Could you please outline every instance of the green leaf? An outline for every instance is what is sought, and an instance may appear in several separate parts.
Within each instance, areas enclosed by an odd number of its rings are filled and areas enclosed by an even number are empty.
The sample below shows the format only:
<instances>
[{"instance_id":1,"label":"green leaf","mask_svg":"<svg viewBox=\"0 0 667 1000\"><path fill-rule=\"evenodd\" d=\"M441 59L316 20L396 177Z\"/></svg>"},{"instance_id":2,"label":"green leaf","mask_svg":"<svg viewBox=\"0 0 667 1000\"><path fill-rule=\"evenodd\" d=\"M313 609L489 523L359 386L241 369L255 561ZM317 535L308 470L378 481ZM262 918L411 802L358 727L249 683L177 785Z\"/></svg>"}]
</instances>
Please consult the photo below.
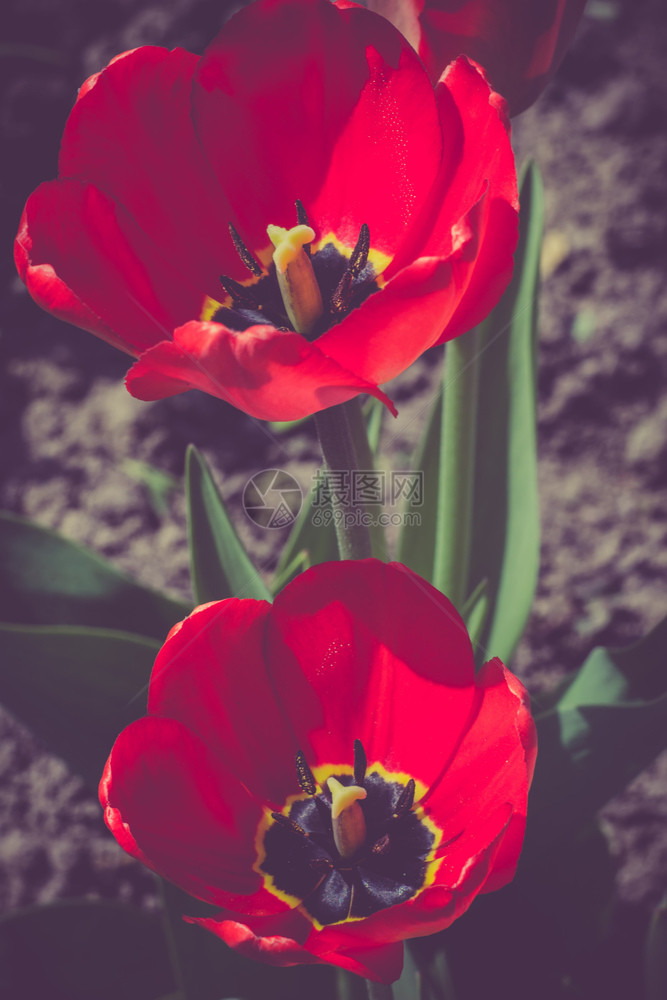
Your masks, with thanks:
<instances>
[{"instance_id":1,"label":"green leaf","mask_svg":"<svg viewBox=\"0 0 667 1000\"><path fill-rule=\"evenodd\" d=\"M61 757L95 789L116 736L130 721L145 714L147 684L160 643L142 636L91 628L0 625L0 701Z\"/></svg>"},{"instance_id":2,"label":"green leaf","mask_svg":"<svg viewBox=\"0 0 667 1000\"><path fill-rule=\"evenodd\" d=\"M297 428L310 418L308 416L289 421L270 421L266 423L270 431L277 434L287 433Z\"/></svg>"},{"instance_id":3,"label":"green leaf","mask_svg":"<svg viewBox=\"0 0 667 1000\"><path fill-rule=\"evenodd\" d=\"M584 705L577 709L556 710L538 718L539 761L531 794L529 834L525 847L543 853L578 829L611 798L618 793L664 749L667 724L667 694L654 701L611 705Z\"/></svg>"},{"instance_id":4,"label":"green leaf","mask_svg":"<svg viewBox=\"0 0 667 1000\"><path fill-rule=\"evenodd\" d=\"M527 859L534 860L581 829L609 799L618 793L664 749L667 726L667 678L664 652L667 621L663 622L640 642L620 650L597 648L590 655L555 707L536 717L538 733L538 760L529 803L529 821L524 852Z\"/></svg>"},{"instance_id":5,"label":"green leaf","mask_svg":"<svg viewBox=\"0 0 667 1000\"><path fill-rule=\"evenodd\" d=\"M468 580L468 591L482 579L487 579L488 617L481 635L483 657L498 656L507 663L523 631L533 600L538 576L540 543L536 443L536 370L535 347L540 252L543 223L543 191L537 166L531 163L524 171L520 187L520 233L512 282L495 310L479 328L479 370L477 429L475 456L473 525Z\"/></svg>"},{"instance_id":6,"label":"green leaf","mask_svg":"<svg viewBox=\"0 0 667 1000\"><path fill-rule=\"evenodd\" d=\"M521 183L520 233L512 282L496 308L484 323L449 345L443 379L446 401L444 418L441 392L432 409L412 467L424 473L424 496L420 526L405 524L399 536L398 559L445 591L461 607L483 579L487 582L486 592L475 608L474 624L479 630L479 662L495 654L508 661L524 627L535 592L539 559L539 534L535 419L535 358L536 306L543 212L541 183L536 166L528 166ZM463 523L471 502L473 511L469 531ZM463 442L462 427L469 432Z\"/></svg>"},{"instance_id":7,"label":"green leaf","mask_svg":"<svg viewBox=\"0 0 667 1000\"><path fill-rule=\"evenodd\" d=\"M580 991L576 976L583 960L599 961L600 946L606 932L614 884L614 869L605 839L595 827L590 827L583 835L568 841L548 856L540 867L525 868L522 857L516 878L500 891L482 895L474 901L469 911L445 931L423 940L433 947L445 950L458 1000L477 1000L499 996L522 1000L562 1000L568 997L576 998L608 996L604 989L598 992ZM480 942L483 942L484 960L480 962ZM574 990L563 986L566 982L574 984Z\"/></svg>"},{"instance_id":8,"label":"green leaf","mask_svg":"<svg viewBox=\"0 0 667 1000\"><path fill-rule=\"evenodd\" d=\"M486 592L487 580L482 580L467 599L461 612L474 649L476 648L485 623L487 619L489 604Z\"/></svg>"},{"instance_id":9,"label":"green leaf","mask_svg":"<svg viewBox=\"0 0 667 1000\"><path fill-rule=\"evenodd\" d=\"M468 583L473 532L474 495L477 440L477 418L479 395L481 340L479 327L446 343L443 391L442 423L438 475L438 499L436 519L436 532L432 584L448 597L460 612L469 593Z\"/></svg>"},{"instance_id":10,"label":"green leaf","mask_svg":"<svg viewBox=\"0 0 667 1000\"><path fill-rule=\"evenodd\" d=\"M440 392L432 405L421 440L411 461L411 469L416 472L423 471L423 502L419 510L420 524L404 523L400 530L397 549L397 559L430 582L433 578L433 572L436 537L436 524L438 505L439 462L442 418L442 393Z\"/></svg>"},{"instance_id":11,"label":"green leaf","mask_svg":"<svg viewBox=\"0 0 667 1000\"><path fill-rule=\"evenodd\" d=\"M305 498L301 509L281 553L274 577L274 591L285 585L294 576L304 568L339 558L332 511L330 506L313 507L316 491L311 489ZM290 577L288 571L291 567L294 571Z\"/></svg>"},{"instance_id":12,"label":"green leaf","mask_svg":"<svg viewBox=\"0 0 667 1000\"><path fill-rule=\"evenodd\" d=\"M271 583L271 590L274 595L284 588L290 581L310 567L310 562L306 551L302 549L285 568L280 574L274 574Z\"/></svg>"},{"instance_id":13,"label":"green leaf","mask_svg":"<svg viewBox=\"0 0 667 1000\"><path fill-rule=\"evenodd\" d=\"M41 907L25 909L0 918L0 956L3 995L12 1000L119 1000L156 1000L174 988L167 951L159 921L137 908L106 901L68 901Z\"/></svg>"},{"instance_id":14,"label":"green leaf","mask_svg":"<svg viewBox=\"0 0 667 1000\"><path fill-rule=\"evenodd\" d=\"M446 952L441 945L441 937L431 937L411 939L404 944L404 967L402 975L394 986L395 1000L457 1000Z\"/></svg>"},{"instance_id":15,"label":"green leaf","mask_svg":"<svg viewBox=\"0 0 667 1000\"><path fill-rule=\"evenodd\" d=\"M180 484L178 479L170 474L148 463L139 460L127 458L121 464L121 469L128 476L141 484L146 488L152 508L158 517L162 517L169 513L169 496L179 488Z\"/></svg>"},{"instance_id":16,"label":"green leaf","mask_svg":"<svg viewBox=\"0 0 667 1000\"><path fill-rule=\"evenodd\" d=\"M117 629L163 639L171 627L189 613L190 607L134 582L96 554L51 531L15 515L2 512L0 516L0 591L2 595L1 619L22 624L65 624Z\"/></svg>"},{"instance_id":17,"label":"green leaf","mask_svg":"<svg viewBox=\"0 0 667 1000\"><path fill-rule=\"evenodd\" d=\"M189 445L186 455L186 493L191 562L192 583L196 601L200 603L232 597L271 600L271 595L237 535L205 460L194 446Z\"/></svg>"},{"instance_id":18,"label":"green leaf","mask_svg":"<svg viewBox=\"0 0 667 1000\"><path fill-rule=\"evenodd\" d=\"M667 616L642 639L632 645L621 648L595 648L561 694L558 704L560 710L586 704L613 704L620 701L641 698L649 699L658 697L667 690L666 664L667 634Z\"/></svg>"},{"instance_id":19,"label":"green leaf","mask_svg":"<svg viewBox=\"0 0 667 1000\"><path fill-rule=\"evenodd\" d=\"M386 405L376 398L369 397L363 406L363 412L367 427L368 445L372 454L376 455L378 451L382 426L386 409Z\"/></svg>"}]
</instances>

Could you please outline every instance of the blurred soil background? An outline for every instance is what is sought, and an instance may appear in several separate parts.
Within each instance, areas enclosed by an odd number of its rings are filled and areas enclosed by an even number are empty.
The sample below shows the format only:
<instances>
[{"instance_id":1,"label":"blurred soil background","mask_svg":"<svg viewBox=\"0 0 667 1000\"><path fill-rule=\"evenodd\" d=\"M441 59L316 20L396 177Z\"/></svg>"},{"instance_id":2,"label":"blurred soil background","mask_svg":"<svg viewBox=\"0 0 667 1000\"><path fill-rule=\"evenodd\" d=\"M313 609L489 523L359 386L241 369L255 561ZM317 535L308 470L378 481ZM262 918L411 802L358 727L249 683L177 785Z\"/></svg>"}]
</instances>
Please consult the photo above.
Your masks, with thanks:
<instances>
[{"instance_id":1,"label":"blurred soil background","mask_svg":"<svg viewBox=\"0 0 667 1000\"><path fill-rule=\"evenodd\" d=\"M579 34L556 79L534 107L513 122L518 158L535 157L544 175L547 211L540 324L539 436L543 539L541 576L534 611L513 665L536 696L580 665L595 644L623 645L639 638L664 615L667 602L667 396L664 389L667 358L667 9L661 0L591 0ZM247 479L264 468L286 469L308 490L320 457L308 424L280 437L224 403L194 392L149 405L132 399L121 384L129 359L91 336L45 315L33 304L12 268L11 245L24 200L36 185L56 175L59 137L80 83L120 51L143 44L180 45L199 53L224 20L225 0L107 0L103 5L77 0L7 0L0 53L2 158L0 200L2 236L0 322L0 505L89 546L142 582L190 600L182 479L185 446L192 440L207 455L254 560L269 572L285 534L257 528L246 519L239 499ZM155 896L152 877L122 853L105 829L97 802L74 775L11 716L0 711L0 912L53 899L89 896L147 902ZM661 899L667 880L667 754L602 813L617 872L619 936L636 959L650 910ZM385 421L385 447L403 469L431 398L441 359L437 350L428 355L388 389L400 409L398 421ZM162 498L150 493L141 462L165 473Z\"/></svg>"}]
</instances>

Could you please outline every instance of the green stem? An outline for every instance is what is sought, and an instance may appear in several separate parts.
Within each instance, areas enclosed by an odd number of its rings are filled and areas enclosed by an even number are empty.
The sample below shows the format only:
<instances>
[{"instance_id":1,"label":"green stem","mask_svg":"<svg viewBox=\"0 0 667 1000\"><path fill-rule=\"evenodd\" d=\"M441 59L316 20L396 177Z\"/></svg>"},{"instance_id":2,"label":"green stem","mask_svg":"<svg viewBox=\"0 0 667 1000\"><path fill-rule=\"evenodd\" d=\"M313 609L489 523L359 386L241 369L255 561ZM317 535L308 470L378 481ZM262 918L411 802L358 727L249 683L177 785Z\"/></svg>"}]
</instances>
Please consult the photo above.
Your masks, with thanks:
<instances>
[{"instance_id":1,"label":"green stem","mask_svg":"<svg viewBox=\"0 0 667 1000\"><path fill-rule=\"evenodd\" d=\"M335 969L336 987L336 996L337 1000L355 1000L359 995L360 991L354 981L358 977L340 968Z\"/></svg>"},{"instance_id":2,"label":"green stem","mask_svg":"<svg viewBox=\"0 0 667 1000\"><path fill-rule=\"evenodd\" d=\"M350 473L359 469L345 406L339 405L317 412L314 417L327 470ZM355 517L359 510L346 505L343 491L332 489L332 509L340 559L360 559L370 557L372 553L368 527ZM348 474L348 489L350 484Z\"/></svg>"},{"instance_id":3,"label":"green stem","mask_svg":"<svg viewBox=\"0 0 667 1000\"><path fill-rule=\"evenodd\" d=\"M365 418L363 412L360 397L356 397L347 403L343 404L358 465L359 469L374 470L374 458L369 444Z\"/></svg>"},{"instance_id":4,"label":"green stem","mask_svg":"<svg viewBox=\"0 0 667 1000\"><path fill-rule=\"evenodd\" d=\"M476 419L479 373L477 330L447 343L438 492L438 506L433 584L460 610L467 595L473 509L475 448L476 440Z\"/></svg>"},{"instance_id":5,"label":"green stem","mask_svg":"<svg viewBox=\"0 0 667 1000\"><path fill-rule=\"evenodd\" d=\"M160 876L156 876L159 890L161 919L174 981L175 991L185 997L186 993L185 978L182 965L180 951L174 929L173 915L169 900L168 886Z\"/></svg>"},{"instance_id":6,"label":"green stem","mask_svg":"<svg viewBox=\"0 0 667 1000\"><path fill-rule=\"evenodd\" d=\"M366 984L369 1000L393 1000L393 991L391 985L381 984L367 980L366 979Z\"/></svg>"},{"instance_id":7,"label":"green stem","mask_svg":"<svg viewBox=\"0 0 667 1000\"><path fill-rule=\"evenodd\" d=\"M347 416L352 441L355 452L358 469L373 472L375 468L375 459L370 445L366 419L363 412L361 401L361 397L358 396L343 405ZM387 560L387 545L385 532L383 526L375 521L372 508L366 508L369 514L369 532L371 544L372 555L382 560Z\"/></svg>"}]
</instances>

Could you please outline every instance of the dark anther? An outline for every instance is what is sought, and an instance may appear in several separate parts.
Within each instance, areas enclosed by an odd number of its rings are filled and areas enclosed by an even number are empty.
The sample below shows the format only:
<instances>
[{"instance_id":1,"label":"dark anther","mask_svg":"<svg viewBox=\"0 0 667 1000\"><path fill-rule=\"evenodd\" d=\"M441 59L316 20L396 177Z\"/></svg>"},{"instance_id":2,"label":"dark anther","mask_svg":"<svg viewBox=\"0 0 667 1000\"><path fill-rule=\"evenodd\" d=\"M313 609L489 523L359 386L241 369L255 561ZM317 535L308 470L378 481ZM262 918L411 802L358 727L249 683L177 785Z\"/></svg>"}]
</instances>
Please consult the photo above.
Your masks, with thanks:
<instances>
[{"instance_id":1,"label":"dark anther","mask_svg":"<svg viewBox=\"0 0 667 1000\"><path fill-rule=\"evenodd\" d=\"M358 239L344 272L338 284L331 297L330 304L330 312L334 315L340 315L346 312L350 305L353 282L359 275L367 263L370 246L370 236L369 227L364 223L361 227Z\"/></svg>"},{"instance_id":2,"label":"dark anther","mask_svg":"<svg viewBox=\"0 0 667 1000\"><path fill-rule=\"evenodd\" d=\"M330 304L330 312L334 315L341 315L345 313L349 305L351 296L350 295L353 277L348 267L343 274L338 284L331 297Z\"/></svg>"},{"instance_id":3,"label":"dark anther","mask_svg":"<svg viewBox=\"0 0 667 1000\"><path fill-rule=\"evenodd\" d=\"M317 789L317 785L315 779L302 751L298 750L296 754L296 763L297 781L302 791L309 795L315 795Z\"/></svg>"},{"instance_id":4,"label":"dark anther","mask_svg":"<svg viewBox=\"0 0 667 1000\"><path fill-rule=\"evenodd\" d=\"M367 758L361 740L355 739L354 744L354 784L363 786L366 773L367 763Z\"/></svg>"},{"instance_id":5,"label":"dark anther","mask_svg":"<svg viewBox=\"0 0 667 1000\"><path fill-rule=\"evenodd\" d=\"M230 222L229 227L230 234L235 248L244 266L255 276L261 276L262 272L262 268L252 255L250 251L241 238L234 226Z\"/></svg>"},{"instance_id":6,"label":"dark anther","mask_svg":"<svg viewBox=\"0 0 667 1000\"><path fill-rule=\"evenodd\" d=\"M277 812L272 812L271 815L274 820L283 827L293 833L308 839L309 835L296 821L281 813Z\"/></svg>"},{"instance_id":7,"label":"dark anther","mask_svg":"<svg viewBox=\"0 0 667 1000\"><path fill-rule=\"evenodd\" d=\"M334 869L334 865L330 858L324 856L320 856L311 859L308 863L310 869L323 875L330 873Z\"/></svg>"},{"instance_id":8,"label":"dark anther","mask_svg":"<svg viewBox=\"0 0 667 1000\"><path fill-rule=\"evenodd\" d=\"M393 816L394 820L400 818L404 815L411 809L414 801L415 789L415 781L411 778L405 786L399 797L394 808Z\"/></svg>"},{"instance_id":9,"label":"dark anther","mask_svg":"<svg viewBox=\"0 0 667 1000\"><path fill-rule=\"evenodd\" d=\"M297 216L297 221L299 225L309 225L308 218L304 205L300 199L296 199L295 204Z\"/></svg>"},{"instance_id":10,"label":"dark anther","mask_svg":"<svg viewBox=\"0 0 667 1000\"><path fill-rule=\"evenodd\" d=\"M309 225L308 217L304 206L300 199L296 199L295 204L297 216L297 221L299 225ZM303 248L307 255L310 256L311 252L310 244L305 244Z\"/></svg>"},{"instance_id":11,"label":"dark anther","mask_svg":"<svg viewBox=\"0 0 667 1000\"><path fill-rule=\"evenodd\" d=\"M386 833L374 843L371 849L371 854L375 856L383 856L387 854L390 848L390 840L389 835Z\"/></svg>"},{"instance_id":12,"label":"dark anther","mask_svg":"<svg viewBox=\"0 0 667 1000\"><path fill-rule=\"evenodd\" d=\"M244 286L235 280L224 275L220 275L220 282L225 292L232 298L234 305L249 308L258 308L258 304L255 295L251 289Z\"/></svg>"},{"instance_id":13,"label":"dark anther","mask_svg":"<svg viewBox=\"0 0 667 1000\"><path fill-rule=\"evenodd\" d=\"M361 227L358 240L352 252L347 269L352 273L352 277L357 277L366 265L370 248L370 234L368 225L364 223Z\"/></svg>"}]
</instances>

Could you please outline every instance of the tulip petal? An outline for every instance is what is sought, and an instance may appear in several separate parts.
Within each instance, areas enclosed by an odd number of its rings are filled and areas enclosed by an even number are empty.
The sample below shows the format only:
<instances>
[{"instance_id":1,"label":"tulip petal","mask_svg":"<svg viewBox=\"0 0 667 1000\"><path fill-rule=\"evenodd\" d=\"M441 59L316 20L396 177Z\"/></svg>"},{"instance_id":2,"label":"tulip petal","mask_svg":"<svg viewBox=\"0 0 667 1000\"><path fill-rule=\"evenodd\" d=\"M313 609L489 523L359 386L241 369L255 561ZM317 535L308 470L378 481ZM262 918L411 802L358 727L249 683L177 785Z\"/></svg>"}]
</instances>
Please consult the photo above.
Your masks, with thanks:
<instances>
[{"instance_id":1,"label":"tulip petal","mask_svg":"<svg viewBox=\"0 0 667 1000\"><path fill-rule=\"evenodd\" d=\"M317 341L323 352L346 369L350 364L361 377L375 379L379 382L388 381L404 370L426 350L438 342L446 318L452 314L457 302L457 290L452 278L452 266L448 261L435 258L422 258L398 273L380 293L373 295Z\"/></svg>"},{"instance_id":2,"label":"tulip petal","mask_svg":"<svg viewBox=\"0 0 667 1000\"><path fill-rule=\"evenodd\" d=\"M440 772L466 729L475 696L472 648L465 627L450 602L404 566L372 560L324 564L299 576L275 600L267 633L267 653L272 680L310 764L351 762L353 739L361 739L370 763L380 762L389 770L404 771L428 785Z\"/></svg>"},{"instance_id":3,"label":"tulip petal","mask_svg":"<svg viewBox=\"0 0 667 1000\"><path fill-rule=\"evenodd\" d=\"M518 237L518 197L513 153L508 139L509 128L501 98L491 90L481 70L462 56L451 64L443 75L437 89L443 134L451 140L449 157L443 157L441 169L422 212L414 221L400 252L387 269L385 277L390 278L416 255L442 256L451 262L455 298L453 311L442 315L441 334L435 342L440 343L466 332L483 319L498 301L511 277L514 251Z\"/></svg>"},{"instance_id":4,"label":"tulip petal","mask_svg":"<svg viewBox=\"0 0 667 1000\"><path fill-rule=\"evenodd\" d=\"M124 849L193 894L223 908L211 918L190 920L207 928L242 954L276 965L327 962L385 984L400 976L403 939L441 931L466 910L475 896L504 884L513 874L523 835L527 793L535 757L535 732L522 685L496 659L486 665L475 680L471 645L462 622L447 599L403 566L368 560L317 565L292 581L271 605L263 601L229 599L204 605L170 631L150 681L149 716L130 725L115 743L99 789L107 823ZM418 788L418 805L439 835L423 849L433 851L425 882L415 883L413 896L363 917L319 926L291 894L290 881L262 879L256 863L266 860L257 838L269 808L291 806L305 823L298 837L314 834L304 817L322 806L302 800L311 792L307 767L295 768L295 747L304 750L308 764L333 770L366 767L352 741L362 739L371 773L380 767L405 785L408 773L428 789ZM389 849L406 850L396 826L387 829ZM363 885L373 867L369 859L351 865ZM263 840L272 878L277 878L270 840ZM300 864L298 848L289 864Z\"/></svg>"},{"instance_id":5,"label":"tulip petal","mask_svg":"<svg viewBox=\"0 0 667 1000\"><path fill-rule=\"evenodd\" d=\"M445 66L462 52L486 67L494 87L508 102L514 116L534 103L559 65L572 38L585 4L585 0L508 0L469 0L456 4L442 0L403 0L408 6L417 5L422 9L420 17L421 38L416 38L416 46L433 78L437 79ZM370 0L369 6L380 11L386 0Z\"/></svg>"},{"instance_id":6,"label":"tulip petal","mask_svg":"<svg viewBox=\"0 0 667 1000\"><path fill-rule=\"evenodd\" d=\"M97 314L76 295L56 273L52 264L47 262L39 263L39 254L33 251L33 238L28 225L28 205L23 212L14 246L14 258L18 273L35 302L61 320L72 323L84 330L92 333L116 348L127 353L132 353L122 339L117 336Z\"/></svg>"},{"instance_id":7,"label":"tulip petal","mask_svg":"<svg viewBox=\"0 0 667 1000\"><path fill-rule=\"evenodd\" d=\"M412 899L398 906L378 911L362 921L350 921L324 928L306 946L319 953L335 948L353 953L356 948L391 941L401 941L438 932L445 929L467 910L477 894L484 890L495 860L507 826L507 813L504 822L492 842L479 854L468 858L457 885L453 887L438 885L428 887Z\"/></svg>"},{"instance_id":8,"label":"tulip petal","mask_svg":"<svg viewBox=\"0 0 667 1000\"><path fill-rule=\"evenodd\" d=\"M245 957L278 966L315 963L319 960L302 947L311 930L312 924L297 910L287 910L277 915L259 915L239 920L236 914L224 910L211 917L201 918L185 917L186 921L201 926L210 931Z\"/></svg>"},{"instance_id":9,"label":"tulip petal","mask_svg":"<svg viewBox=\"0 0 667 1000\"><path fill-rule=\"evenodd\" d=\"M321 933L312 929L312 925L298 913L292 912L274 917L255 917L241 922L231 919L224 919L225 915L220 914L213 918L185 918L188 922L197 924L212 932L245 957L276 966L291 966L297 964L327 963L337 966L376 982L389 983L399 978L403 963L403 942L378 943L353 940L348 948L336 948L338 937L336 933Z\"/></svg>"},{"instance_id":10,"label":"tulip petal","mask_svg":"<svg viewBox=\"0 0 667 1000\"><path fill-rule=\"evenodd\" d=\"M203 743L178 721L148 717L134 722L123 731L114 745L100 785L100 798L107 823L126 849L137 854L153 868L192 894L214 904L225 905L232 894L250 895L261 889L261 878L251 869L255 858L254 836L262 811L238 780ZM139 852L130 850L134 842Z\"/></svg>"},{"instance_id":11,"label":"tulip petal","mask_svg":"<svg viewBox=\"0 0 667 1000\"><path fill-rule=\"evenodd\" d=\"M184 50L145 46L116 58L108 67L87 81L67 122L62 141L59 162L59 177L75 178L92 183L124 207L151 243L177 265L183 280L211 296L220 295L219 274L224 273L247 276L226 230L235 217L199 146L192 123L190 102L192 78L200 58Z\"/></svg>"},{"instance_id":12,"label":"tulip petal","mask_svg":"<svg viewBox=\"0 0 667 1000\"><path fill-rule=\"evenodd\" d=\"M454 885L460 876L461 862L484 851L498 835L498 828L509 821L508 828L495 860L488 889L500 887L513 877L521 845L525 823L527 792L532 776L536 751L535 729L528 709L526 693L519 681L497 659L489 661L478 674L480 701L475 717L456 750L456 754L432 786L423 803L442 831L444 844L452 840L451 848L442 850L443 860L437 874L438 883Z\"/></svg>"},{"instance_id":13,"label":"tulip petal","mask_svg":"<svg viewBox=\"0 0 667 1000\"><path fill-rule=\"evenodd\" d=\"M186 51L146 47L122 54L85 82L65 128L60 159L61 180L38 189L28 201L15 249L18 270L38 303L141 359L128 375L127 386L138 399L157 399L198 387L262 419L294 420L368 392L392 407L377 385L401 372L429 347L466 331L493 307L508 281L516 235L516 183L502 100L490 90L481 72L465 59L456 60L435 92L409 44L388 22L345 0L259 0L234 15L200 59ZM331 245L327 267L318 274L327 296L335 293L340 258L363 236L370 239L369 263L381 287L348 315L344 292L336 302L338 321L314 343L267 325L238 332L200 321L206 304L219 295L219 274L241 280L260 261L268 268L272 251L265 228L270 223L291 226L299 199L316 231L315 250ZM359 278L352 301L362 298L371 269ZM226 228L230 222L241 236L236 251Z\"/></svg>"},{"instance_id":14,"label":"tulip petal","mask_svg":"<svg viewBox=\"0 0 667 1000\"><path fill-rule=\"evenodd\" d=\"M204 297L202 289L191 287L169 259L147 238L124 208L94 186L77 181L63 180L42 184L27 201L22 228L17 237L17 257L23 278L39 304L53 312L53 293L57 293L56 310L72 302L81 303L74 315L87 329L130 354L135 354L171 335L172 327L200 313ZM90 317L100 317L93 327Z\"/></svg>"},{"instance_id":15,"label":"tulip petal","mask_svg":"<svg viewBox=\"0 0 667 1000\"><path fill-rule=\"evenodd\" d=\"M290 728L275 697L264 663L265 627L271 606L266 602L234 599L201 606L171 632L157 657L151 679L148 710L151 715L172 718L184 724L202 740L254 795L274 808L282 808L287 795L298 791L294 761L297 748ZM261 739L258 738L257 721L261 719Z\"/></svg>"},{"instance_id":16,"label":"tulip petal","mask_svg":"<svg viewBox=\"0 0 667 1000\"><path fill-rule=\"evenodd\" d=\"M518 194L513 153L508 138L509 127L502 99L491 90L481 70L464 58L459 58L443 74L439 86L448 90L459 110L464 130L462 154L456 174L448 186L439 217L435 218L432 234L427 243L427 249L434 253L447 219L454 219L458 228L468 230L473 239L466 239L456 260L456 281L459 288L460 302L441 339L448 340L465 332L483 319L498 301L511 277L514 252L518 238Z\"/></svg>"},{"instance_id":17,"label":"tulip petal","mask_svg":"<svg viewBox=\"0 0 667 1000\"><path fill-rule=\"evenodd\" d=\"M231 19L203 55L193 86L193 113L196 130L220 184L233 204L243 205L243 238L256 249L267 247L266 224L292 225L296 198L304 204L320 237L330 228L352 247L364 222L370 227L372 245L390 254L396 248L412 214L425 198L436 172L442 143L434 96L423 68L401 35L386 22L356 7L337 9L325 0L293 0L279 4L269 0L248 6Z\"/></svg>"},{"instance_id":18,"label":"tulip petal","mask_svg":"<svg viewBox=\"0 0 667 1000\"><path fill-rule=\"evenodd\" d=\"M191 322L174 331L174 340L162 342L144 353L128 373L126 385L133 396L147 400L157 399L198 388L229 402L255 417L268 420L289 420L301 418L329 406L344 402L364 391L383 401L395 414L394 406L377 387L344 368L298 334L268 326L254 326L240 332L230 330L220 324Z\"/></svg>"},{"instance_id":19,"label":"tulip petal","mask_svg":"<svg viewBox=\"0 0 667 1000\"><path fill-rule=\"evenodd\" d=\"M351 32L361 31L362 20L367 22L367 38L373 38L372 45L366 44L366 57L371 75L360 93L353 113L335 142L327 176L312 208L312 214L321 232L333 231L349 246L355 245L362 222L369 226L372 247L390 257L395 253L415 214L419 212L437 175L443 153L443 139L434 92L410 46L401 39L400 56L395 55L396 41L383 22L378 23L356 8L344 12Z\"/></svg>"}]
</instances>

